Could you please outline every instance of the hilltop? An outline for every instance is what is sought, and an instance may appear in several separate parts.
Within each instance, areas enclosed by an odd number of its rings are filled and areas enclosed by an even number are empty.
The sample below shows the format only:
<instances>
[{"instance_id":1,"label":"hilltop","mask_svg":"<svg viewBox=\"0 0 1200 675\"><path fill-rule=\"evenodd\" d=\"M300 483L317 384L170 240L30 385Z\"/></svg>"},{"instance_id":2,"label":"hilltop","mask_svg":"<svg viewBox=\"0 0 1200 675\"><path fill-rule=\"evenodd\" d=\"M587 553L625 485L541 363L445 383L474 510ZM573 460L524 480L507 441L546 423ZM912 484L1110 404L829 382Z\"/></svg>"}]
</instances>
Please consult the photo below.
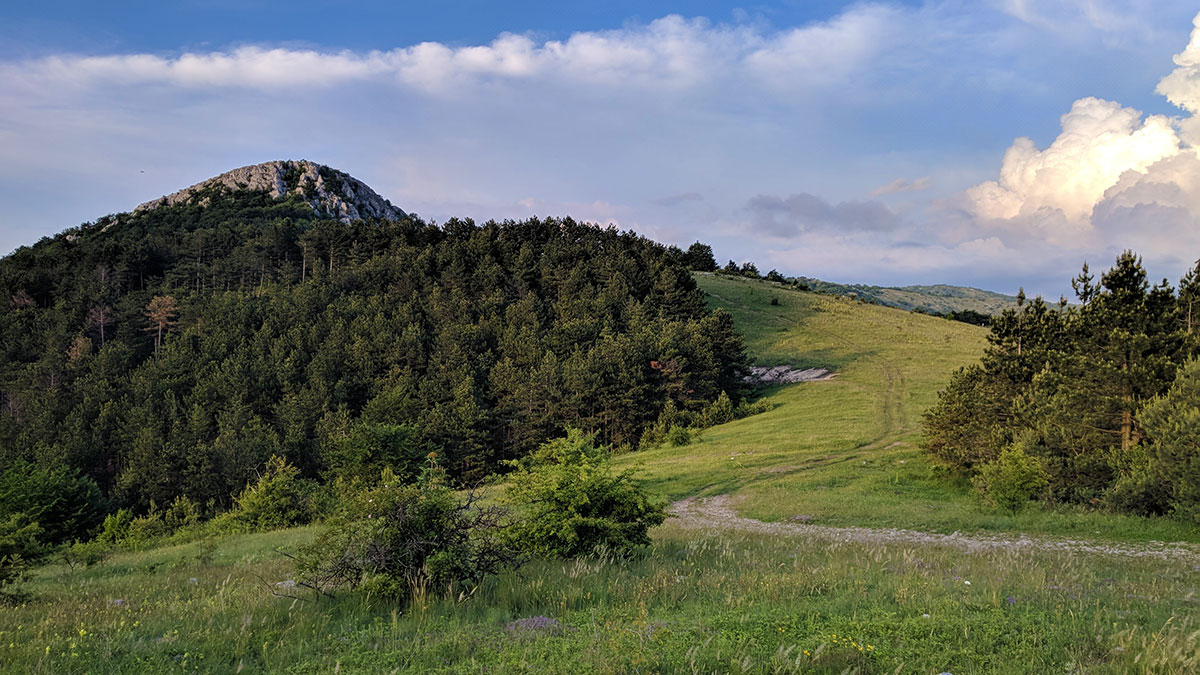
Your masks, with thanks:
<instances>
[{"instance_id":1,"label":"hilltop","mask_svg":"<svg viewBox=\"0 0 1200 675\"><path fill-rule=\"evenodd\" d=\"M371 218L391 220L400 220L407 215L364 183L346 173L330 167L305 160L278 160L237 168L160 198L143 203L135 209L135 213L189 202L197 198L206 204L212 189L222 188L232 191L264 191L274 200L291 195L308 204L317 215L338 220L344 223Z\"/></svg>"}]
</instances>

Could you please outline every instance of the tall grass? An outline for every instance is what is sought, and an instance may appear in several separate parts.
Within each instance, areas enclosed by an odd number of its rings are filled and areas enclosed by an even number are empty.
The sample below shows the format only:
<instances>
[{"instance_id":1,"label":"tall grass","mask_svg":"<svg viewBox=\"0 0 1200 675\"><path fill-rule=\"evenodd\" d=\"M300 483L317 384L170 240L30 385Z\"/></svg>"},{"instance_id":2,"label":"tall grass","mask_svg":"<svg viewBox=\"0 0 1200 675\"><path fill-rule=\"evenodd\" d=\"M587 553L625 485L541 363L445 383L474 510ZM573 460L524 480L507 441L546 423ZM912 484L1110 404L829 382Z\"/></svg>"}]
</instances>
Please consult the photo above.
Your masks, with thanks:
<instances>
[{"instance_id":1,"label":"tall grass","mask_svg":"<svg viewBox=\"0 0 1200 675\"><path fill-rule=\"evenodd\" d=\"M273 549L293 547L313 535L308 529L225 537L207 557L200 543L120 556L91 569L46 568L28 587L35 599L0 613L0 668L7 672L62 673L147 672L539 672L864 672L1131 672L1187 673L1198 668L1196 571L1177 562L1112 560L1095 556L997 551L974 554L944 548L807 542L803 539L683 532L667 524L645 556L625 561L604 554L572 561L540 561L485 583L473 593L441 598L434 588L403 607L360 595L321 599L276 584L292 577L288 561Z\"/></svg>"}]
</instances>

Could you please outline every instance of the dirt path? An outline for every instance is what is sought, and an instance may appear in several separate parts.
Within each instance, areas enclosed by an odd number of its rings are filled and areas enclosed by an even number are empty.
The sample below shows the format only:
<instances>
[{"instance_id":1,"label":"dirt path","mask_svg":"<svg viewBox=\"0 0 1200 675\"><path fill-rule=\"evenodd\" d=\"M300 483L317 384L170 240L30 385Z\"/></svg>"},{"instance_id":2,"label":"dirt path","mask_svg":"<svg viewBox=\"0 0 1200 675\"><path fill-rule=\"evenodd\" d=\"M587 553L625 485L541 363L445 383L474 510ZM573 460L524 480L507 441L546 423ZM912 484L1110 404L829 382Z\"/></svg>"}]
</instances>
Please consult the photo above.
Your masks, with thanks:
<instances>
[{"instance_id":1,"label":"dirt path","mask_svg":"<svg viewBox=\"0 0 1200 675\"><path fill-rule=\"evenodd\" d=\"M769 523L739 516L732 507L733 500L728 494L709 498L689 498L674 503L669 510L673 520L684 528L702 530L726 530L836 541L863 543L889 543L950 546L973 552L995 549L1068 552L1139 558L1154 558L1191 564L1195 570L1200 571L1200 546L1184 543L1149 542L1145 544L1118 544L1081 540L1020 536L1016 538L1000 536L980 535L941 534L899 529L879 529L856 527L833 527L807 524Z\"/></svg>"}]
</instances>

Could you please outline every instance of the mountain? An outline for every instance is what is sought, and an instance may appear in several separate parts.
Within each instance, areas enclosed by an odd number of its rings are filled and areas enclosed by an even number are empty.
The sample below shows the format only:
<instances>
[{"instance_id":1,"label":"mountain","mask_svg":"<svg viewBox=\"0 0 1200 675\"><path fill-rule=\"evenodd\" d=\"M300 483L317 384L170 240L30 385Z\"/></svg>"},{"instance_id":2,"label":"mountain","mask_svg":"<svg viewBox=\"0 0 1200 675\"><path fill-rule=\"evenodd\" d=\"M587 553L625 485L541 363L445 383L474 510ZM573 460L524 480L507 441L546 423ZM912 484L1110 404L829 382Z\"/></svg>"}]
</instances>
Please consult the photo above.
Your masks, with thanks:
<instances>
[{"instance_id":1,"label":"mountain","mask_svg":"<svg viewBox=\"0 0 1200 675\"><path fill-rule=\"evenodd\" d=\"M376 218L390 220L401 220L406 214L379 195L363 182L341 171L305 160L278 160L237 168L174 193L142 204L135 209L135 213L187 202L197 198L205 205L210 191L215 188L225 188L232 191L266 191L274 200L293 194L309 205L319 215L348 223L355 220Z\"/></svg>"},{"instance_id":2,"label":"mountain","mask_svg":"<svg viewBox=\"0 0 1200 675\"><path fill-rule=\"evenodd\" d=\"M117 505L143 511L184 497L212 513L225 508L274 456L283 457L307 479L374 478L385 465L410 478L433 456L455 480L478 481L571 427L595 431L599 442L629 449L678 427L733 414L746 394L743 343L727 314L710 311L677 250L628 232L560 219L476 223L452 219L437 225L400 212L348 175L308 162L274 162L238 169L128 212L101 218L0 257L0 468L26 463L80 472Z\"/></svg>"},{"instance_id":3,"label":"mountain","mask_svg":"<svg viewBox=\"0 0 1200 675\"><path fill-rule=\"evenodd\" d=\"M1008 308L1016 306L1017 297L980 289L942 284L932 285L915 285L900 287L886 287L858 284L842 284L803 277L797 279L812 290L829 294L853 297L864 301L907 310L938 314L953 312L973 311L988 315L996 315Z\"/></svg>"}]
</instances>

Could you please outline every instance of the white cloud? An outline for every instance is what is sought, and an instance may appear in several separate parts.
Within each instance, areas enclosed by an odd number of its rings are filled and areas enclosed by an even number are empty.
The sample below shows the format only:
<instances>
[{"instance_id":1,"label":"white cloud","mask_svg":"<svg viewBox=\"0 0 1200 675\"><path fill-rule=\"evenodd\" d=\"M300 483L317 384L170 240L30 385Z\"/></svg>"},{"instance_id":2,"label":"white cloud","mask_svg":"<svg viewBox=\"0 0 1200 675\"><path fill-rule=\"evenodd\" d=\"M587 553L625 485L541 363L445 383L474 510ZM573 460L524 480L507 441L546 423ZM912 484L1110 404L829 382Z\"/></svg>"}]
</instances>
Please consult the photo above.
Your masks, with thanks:
<instances>
[{"instance_id":1,"label":"white cloud","mask_svg":"<svg viewBox=\"0 0 1200 675\"><path fill-rule=\"evenodd\" d=\"M1141 112L1110 101L1086 97L1075 102L1070 112L1062 117L1062 134L1048 147L1040 151L1030 138L1018 138L1005 154L998 180L986 182L967 190L972 213L983 220L1045 219L1046 212L1060 212L1071 234L1086 229L1093 208L1122 175L1129 171L1144 173L1152 164L1180 152L1180 140L1169 118L1159 115L1143 118ZM1061 233L1045 232L1050 237Z\"/></svg>"}]
</instances>

